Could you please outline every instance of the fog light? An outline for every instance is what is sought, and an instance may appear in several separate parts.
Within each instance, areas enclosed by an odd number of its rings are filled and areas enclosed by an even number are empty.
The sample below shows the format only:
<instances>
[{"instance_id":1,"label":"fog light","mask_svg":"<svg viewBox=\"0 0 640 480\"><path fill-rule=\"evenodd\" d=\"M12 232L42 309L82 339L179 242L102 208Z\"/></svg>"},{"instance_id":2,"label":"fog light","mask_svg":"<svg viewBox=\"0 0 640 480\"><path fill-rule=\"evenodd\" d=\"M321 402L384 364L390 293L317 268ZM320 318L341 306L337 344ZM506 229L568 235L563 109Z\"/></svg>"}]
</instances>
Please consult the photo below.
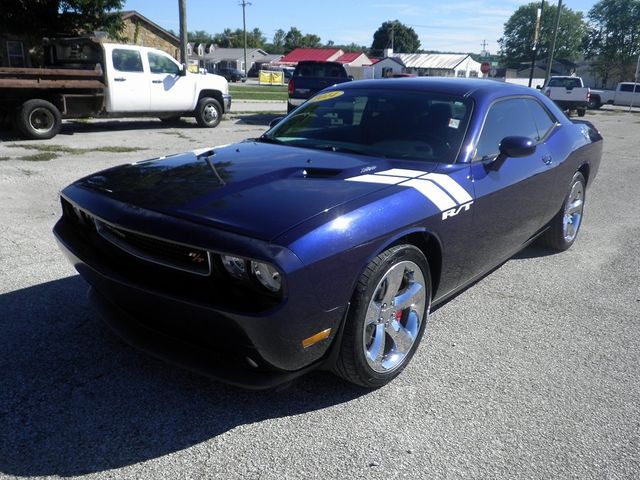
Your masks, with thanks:
<instances>
[{"instance_id":1,"label":"fog light","mask_svg":"<svg viewBox=\"0 0 640 480\"><path fill-rule=\"evenodd\" d=\"M281 289L282 283L280 273L272 266L266 263L251 261L251 270L253 274L260 283L263 286L270 291L277 292Z\"/></svg>"},{"instance_id":2,"label":"fog light","mask_svg":"<svg viewBox=\"0 0 640 480\"><path fill-rule=\"evenodd\" d=\"M229 274L233 277L239 279L243 279L246 275L246 270L245 261L243 258L234 256L226 255L221 255L221 260L224 267Z\"/></svg>"}]
</instances>

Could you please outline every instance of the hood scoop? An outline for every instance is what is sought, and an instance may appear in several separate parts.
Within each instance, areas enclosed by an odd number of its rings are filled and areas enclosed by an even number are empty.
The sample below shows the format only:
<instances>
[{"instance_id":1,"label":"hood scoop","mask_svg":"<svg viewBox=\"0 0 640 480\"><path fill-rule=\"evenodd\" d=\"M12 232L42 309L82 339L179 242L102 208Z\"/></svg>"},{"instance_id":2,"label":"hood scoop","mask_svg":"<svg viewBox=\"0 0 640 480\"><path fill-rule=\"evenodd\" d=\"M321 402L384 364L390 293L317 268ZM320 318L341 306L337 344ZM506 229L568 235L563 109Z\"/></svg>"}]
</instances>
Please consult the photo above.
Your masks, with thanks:
<instances>
[{"instance_id":1,"label":"hood scoop","mask_svg":"<svg viewBox=\"0 0 640 480\"><path fill-rule=\"evenodd\" d=\"M312 179L316 178L321 179L326 179L336 177L340 175L344 171L341 169L317 168L305 168L302 172L302 177Z\"/></svg>"}]
</instances>

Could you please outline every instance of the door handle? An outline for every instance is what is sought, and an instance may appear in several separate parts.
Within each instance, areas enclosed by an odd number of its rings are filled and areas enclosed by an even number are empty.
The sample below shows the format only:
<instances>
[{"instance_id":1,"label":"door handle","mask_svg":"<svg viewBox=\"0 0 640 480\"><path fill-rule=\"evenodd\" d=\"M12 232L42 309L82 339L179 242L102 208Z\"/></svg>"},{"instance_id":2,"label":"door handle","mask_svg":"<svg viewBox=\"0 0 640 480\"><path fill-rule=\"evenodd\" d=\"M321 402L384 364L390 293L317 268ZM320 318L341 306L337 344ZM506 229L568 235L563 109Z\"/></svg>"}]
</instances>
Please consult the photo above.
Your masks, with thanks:
<instances>
[{"instance_id":1,"label":"door handle","mask_svg":"<svg viewBox=\"0 0 640 480\"><path fill-rule=\"evenodd\" d=\"M152 80L152 83L157 84L163 83L162 82L162 80Z\"/></svg>"},{"instance_id":2,"label":"door handle","mask_svg":"<svg viewBox=\"0 0 640 480\"><path fill-rule=\"evenodd\" d=\"M121 82L126 81L126 78L120 77L116 78L114 78L114 82L115 81Z\"/></svg>"},{"instance_id":3,"label":"door handle","mask_svg":"<svg viewBox=\"0 0 640 480\"><path fill-rule=\"evenodd\" d=\"M546 154L542 156L542 160L546 165L550 165L552 163L552 159L551 155L547 154Z\"/></svg>"}]
</instances>

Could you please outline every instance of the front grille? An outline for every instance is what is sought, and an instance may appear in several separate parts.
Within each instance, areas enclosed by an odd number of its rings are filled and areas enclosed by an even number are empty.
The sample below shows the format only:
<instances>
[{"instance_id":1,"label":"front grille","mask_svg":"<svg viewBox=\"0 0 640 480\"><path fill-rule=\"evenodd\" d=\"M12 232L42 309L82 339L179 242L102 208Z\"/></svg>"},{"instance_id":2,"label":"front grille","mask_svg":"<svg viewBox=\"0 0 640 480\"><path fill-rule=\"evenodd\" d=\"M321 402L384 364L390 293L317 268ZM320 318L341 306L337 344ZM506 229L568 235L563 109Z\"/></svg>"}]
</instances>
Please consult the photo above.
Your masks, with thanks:
<instances>
[{"instance_id":1,"label":"front grille","mask_svg":"<svg viewBox=\"0 0 640 480\"><path fill-rule=\"evenodd\" d=\"M150 262L203 276L211 275L211 257L209 251L163 240L122 229L95 219L96 230L101 237L115 246L136 257Z\"/></svg>"}]
</instances>

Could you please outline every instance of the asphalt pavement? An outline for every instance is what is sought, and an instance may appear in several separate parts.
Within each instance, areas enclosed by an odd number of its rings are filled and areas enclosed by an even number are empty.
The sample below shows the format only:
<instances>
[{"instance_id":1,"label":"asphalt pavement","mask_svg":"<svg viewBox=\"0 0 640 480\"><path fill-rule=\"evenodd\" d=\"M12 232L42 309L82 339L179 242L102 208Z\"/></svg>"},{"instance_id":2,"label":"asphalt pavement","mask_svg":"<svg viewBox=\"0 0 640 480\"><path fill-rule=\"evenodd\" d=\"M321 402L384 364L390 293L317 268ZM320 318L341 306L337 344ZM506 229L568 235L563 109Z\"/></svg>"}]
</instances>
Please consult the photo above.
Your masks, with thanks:
<instances>
[{"instance_id":1,"label":"asphalt pavement","mask_svg":"<svg viewBox=\"0 0 640 480\"><path fill-rule=\"evenodd\" d=\"M91 479L199 479L372 478L627 479L640 478L640 213L640 114L607 108L587 115L606 136L600 173L587 191L585 218L576 244L560 255L536 248L528 248L432 314L421 347L404 373L389 385L375 391L359 390L326 373L310 374L283 391L255 393L226 386L153 359L127 346L110 332L86 304L86 286L58 249L50 231L60 212L57 191L76 178L109 166L196 148L233 142L262 133L276 113L269 108L252 109L238 110L215 129L198 129L192 120L171 127L154 120L108 120L66 123L60 136L45 142L18 140L0 131L0 477L79 477ZM56 158L35 162L33 155L44 153Z\"/></svg>"}]
</instances>

